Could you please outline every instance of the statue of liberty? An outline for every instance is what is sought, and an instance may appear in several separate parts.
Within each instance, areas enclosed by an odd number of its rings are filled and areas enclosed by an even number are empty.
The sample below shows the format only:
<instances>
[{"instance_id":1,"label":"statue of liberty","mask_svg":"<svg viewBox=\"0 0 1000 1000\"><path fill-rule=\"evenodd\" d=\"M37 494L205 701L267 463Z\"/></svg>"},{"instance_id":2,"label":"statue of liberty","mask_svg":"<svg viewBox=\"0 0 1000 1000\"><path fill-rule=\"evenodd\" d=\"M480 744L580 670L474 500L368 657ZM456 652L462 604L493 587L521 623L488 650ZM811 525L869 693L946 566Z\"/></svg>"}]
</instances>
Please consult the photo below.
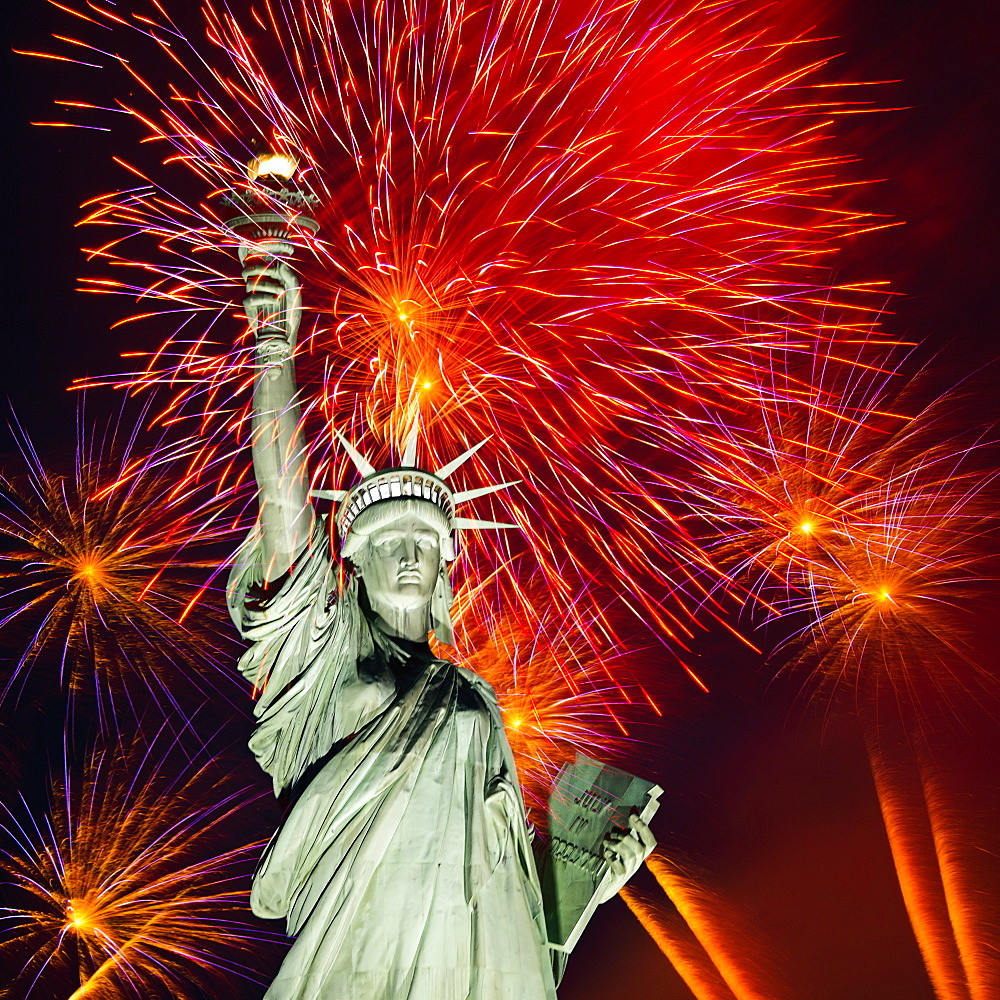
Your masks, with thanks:
<instances>
[{"instance_id":1,"label":"statue of liberty","mask_svg":"<svg viewBox=\"0 0 1000 1000\"><path fill-rule=\"evenodd\" d=\"M241 247L248 293L244 306L256 337L258 371L253 396L252 455L260 497L256 530L234 560L229 596L230 610L249 646L238 667L259 692L251 751L293 805L265 853L252 886L251 907L262 918L284 918L294 942L265 1000L552 1000L565 955L550 947L541 888L515 766L492 687L473 672L436 657L427 643L430 630L444 643L451 642L449 563L455 558L456 504L469 497L452 492L445 479L474 449L434 474L416 467L414 433L398 467L378 472L342 438L364 478L346 493L322 494L339 500L333 532L311 504L292 356L301 312L301 291L287 245L272 241L266 249ZM655 846L647 825L633 815L630 829L612 835L606 845L612 879L600 901L615 894ZM334 545L348 572L341 574Z\"/></svg>"}]
</instances>

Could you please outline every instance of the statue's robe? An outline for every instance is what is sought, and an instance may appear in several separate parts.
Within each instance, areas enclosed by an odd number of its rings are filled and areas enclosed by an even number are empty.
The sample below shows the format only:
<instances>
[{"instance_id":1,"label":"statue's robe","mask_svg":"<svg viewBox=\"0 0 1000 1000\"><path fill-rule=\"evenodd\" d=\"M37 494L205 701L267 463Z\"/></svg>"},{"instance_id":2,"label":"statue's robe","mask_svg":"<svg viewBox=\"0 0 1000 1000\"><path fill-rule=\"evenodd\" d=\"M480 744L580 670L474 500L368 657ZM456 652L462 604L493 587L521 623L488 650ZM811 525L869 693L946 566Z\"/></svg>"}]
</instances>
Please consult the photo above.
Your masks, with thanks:
<instances>
[{"instance_id":1,"label":"statue's robe","mask_svg":"<svg viewBox=\"0 0 1000 1000\"><path fill-rule=\"evenodd\" d=\"M251 646L240 662L241 670L263 690L257 705L258 726L250 746L279 789L294 788L296 797L286 820L267 848L253 885L251 904L257 916L285 919L294 942L265 1000L554 1000L555 994L539 889L516 772L492 687L472 672L379 637L360 613L348 614L331 601L336 579L323 532L318 530L312 547L281 586L261 591L256 546L244 547L234 567L231 608ZM344 658L345 646L363 655Z\"/></svg>"}]
</instances>

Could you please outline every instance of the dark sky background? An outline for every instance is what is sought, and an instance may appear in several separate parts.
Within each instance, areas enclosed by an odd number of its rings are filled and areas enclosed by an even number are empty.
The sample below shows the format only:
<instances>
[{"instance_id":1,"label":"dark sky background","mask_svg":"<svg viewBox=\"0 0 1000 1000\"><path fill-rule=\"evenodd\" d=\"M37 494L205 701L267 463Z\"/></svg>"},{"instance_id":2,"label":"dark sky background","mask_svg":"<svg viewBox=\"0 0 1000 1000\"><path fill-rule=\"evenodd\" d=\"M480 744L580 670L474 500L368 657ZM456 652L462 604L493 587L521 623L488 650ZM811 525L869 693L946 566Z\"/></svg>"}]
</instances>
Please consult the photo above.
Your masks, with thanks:
<instances>
[{"instance_id":1,"label":"dark sky background","mask_svg":"<svg viewBox=\"0 0 1000 1000\"><path fill-rule=\"evenodd\" d=\"M802 704L797 679L772 682L730 646L709 637L700 658L713 695L684 691L673 708L669 748L652 766L667 791L655 828L705 866L770 945L802 1000L933 1000L901 902L863 748L850 724ZM844 122L842 149L860 156L859 175L885 179L858 196L864 205L906 223L858 240L844 252L841 276L886 279L899 294L884 325L891 333L941 352L955 372L968 372L996 357L997 230L996 213L998 24L993 3L880 0L806 3L825 34L838 35L843 56L830 71L831 78L900 80L879 91L884 105L908 109ZM63 451L71 440L75 400L64 389L73 378L118 370L122 340L108 327L129 308L124 301L74 292L75 277L87 272L76 224L82 202L106 189L111 155L133 155L133 135L127 123L116 133L32 128L27 122L57 118L53 98L101 96L97 71L65 70L55 63L10 56L5 79L6 191L4 227L6 299L1 391L44 450ZM601 910L559 996L565 1000L616 1000L634 995L675 1000L691 996L619 900ZM49 31L66 29L65 18L41 0L8 0L4 17L16 48L44 48ZM996 418L995 398L982 394L982 420ZM95 74L93 89L84 89L85 72Z\"/></svg>"}]
</instances>

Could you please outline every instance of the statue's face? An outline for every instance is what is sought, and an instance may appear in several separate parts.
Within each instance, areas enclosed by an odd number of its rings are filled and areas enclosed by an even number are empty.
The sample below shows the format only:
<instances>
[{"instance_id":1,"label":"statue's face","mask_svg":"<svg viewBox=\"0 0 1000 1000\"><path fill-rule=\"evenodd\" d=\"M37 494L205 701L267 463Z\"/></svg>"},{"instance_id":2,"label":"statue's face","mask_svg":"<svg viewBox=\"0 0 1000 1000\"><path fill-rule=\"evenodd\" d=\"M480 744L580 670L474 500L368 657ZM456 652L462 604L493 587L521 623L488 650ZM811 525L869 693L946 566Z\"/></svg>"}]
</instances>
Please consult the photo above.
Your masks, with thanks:
<instances>
[{"instance_id":1,"label":"statue's face","mask_svg":"<svg viewBox=\"0 0 1000 1000\"><path fill-rule=\"evenodd\" d=\"M438 532L419 518L408 513L373 532L368 538L368 548L361 572L372 605L402 611L412 611L427 605L433 593L440 564L440 544Z\"/></svg>"}]
</instances>

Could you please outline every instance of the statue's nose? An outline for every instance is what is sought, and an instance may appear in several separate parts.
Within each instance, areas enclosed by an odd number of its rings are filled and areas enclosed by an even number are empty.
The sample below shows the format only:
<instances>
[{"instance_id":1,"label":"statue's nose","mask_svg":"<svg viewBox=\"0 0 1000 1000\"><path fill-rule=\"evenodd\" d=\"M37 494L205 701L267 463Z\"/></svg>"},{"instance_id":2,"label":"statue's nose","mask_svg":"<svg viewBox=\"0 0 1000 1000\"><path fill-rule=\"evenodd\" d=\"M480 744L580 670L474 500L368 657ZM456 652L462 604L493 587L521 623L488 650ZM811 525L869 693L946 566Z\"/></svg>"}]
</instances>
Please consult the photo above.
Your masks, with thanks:
<instances>
[{"instance_id":1,"label":"statue's nose","mask_svg":"<svg viewBox=\"0 0 1000 1000\"><path fill-rule=\"evenodd\" d=\"M404 538L402 558L404 563L414 565L417 563L416 546L416 541L412 538Z\"/></svg>"}]
</instances>

